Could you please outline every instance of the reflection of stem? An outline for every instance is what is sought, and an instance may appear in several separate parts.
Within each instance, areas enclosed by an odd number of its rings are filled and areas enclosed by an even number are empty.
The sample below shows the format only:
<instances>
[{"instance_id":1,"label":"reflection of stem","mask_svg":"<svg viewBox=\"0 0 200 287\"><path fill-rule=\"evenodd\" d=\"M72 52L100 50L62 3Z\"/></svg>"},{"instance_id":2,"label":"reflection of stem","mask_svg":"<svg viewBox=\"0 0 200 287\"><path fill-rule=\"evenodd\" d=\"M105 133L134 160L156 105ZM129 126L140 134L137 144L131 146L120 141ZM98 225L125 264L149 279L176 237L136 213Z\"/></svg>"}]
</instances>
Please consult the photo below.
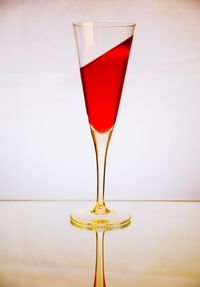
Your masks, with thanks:
<instances>
[{"instance_id":1,"label":"reflection of stem","mask_svg":"<svg viewBox=\"0 0 200 287\"><path fill-rule=\"evenodd\" d=\"M95 272L94 287L106 287L105 279L104 266L104 237L105 231L99 232L97 230L96 235L96 261Z\"/></svg>"},{"instance_id":2,"label":"reflection of stem","mask_svg":"<svg viewBox=\"0 0 200 287\"><path fill-rule=\"evenodd\" d=\"M96 156L97 172L97 200L96 205L93 211L93 213L98 214L102 214L109 213L109 210L106 208L104 200L105 186L106 163L107 154L110 141L112 135L113 129L103 134L98 133L91 128L91 131L94 143Z\"/></svg>"}]
</instances>

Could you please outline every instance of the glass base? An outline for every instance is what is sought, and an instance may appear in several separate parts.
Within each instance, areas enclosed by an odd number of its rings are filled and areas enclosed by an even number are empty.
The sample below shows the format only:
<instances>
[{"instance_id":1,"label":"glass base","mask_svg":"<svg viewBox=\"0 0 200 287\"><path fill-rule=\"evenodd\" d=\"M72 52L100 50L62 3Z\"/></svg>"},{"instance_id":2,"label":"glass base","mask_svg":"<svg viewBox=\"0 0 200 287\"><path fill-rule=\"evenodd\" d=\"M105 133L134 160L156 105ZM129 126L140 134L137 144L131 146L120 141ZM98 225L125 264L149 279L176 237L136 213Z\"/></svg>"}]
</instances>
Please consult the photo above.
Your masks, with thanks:
<instances>
[{"instance_id":1,"label":"glass base","mask_svg":"<svg viewBox=\"0 0 200 287\"><path fill-rule=\"evenodd\" d=\"M126 212L120 211L109 210L109 212L105 214L96 214L92 211L87 209L81 209L83 210L78 210L72 213L70 217L70 219L71 223L77 227L85 229L94 230L98 230L102 229L105 230L120 229L128 226L131 222L131 218L130 214Z\"/></svg>"}]
</instances>

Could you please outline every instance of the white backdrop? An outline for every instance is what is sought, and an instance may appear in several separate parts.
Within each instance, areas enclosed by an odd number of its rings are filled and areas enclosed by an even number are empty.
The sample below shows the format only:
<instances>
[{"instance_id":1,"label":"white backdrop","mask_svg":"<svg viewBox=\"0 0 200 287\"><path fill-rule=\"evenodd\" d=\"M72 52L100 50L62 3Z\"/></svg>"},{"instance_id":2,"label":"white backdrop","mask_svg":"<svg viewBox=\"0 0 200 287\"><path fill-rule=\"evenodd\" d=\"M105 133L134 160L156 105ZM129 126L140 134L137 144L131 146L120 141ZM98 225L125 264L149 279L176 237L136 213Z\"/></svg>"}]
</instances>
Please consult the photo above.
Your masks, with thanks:
<instances>
[{"instance_id":1,"label":"white backdrop","mask_svg":"<svg viewBox=\"0 0 200 287\"><path fill-rule=\"evenodd\" d=\"M200 31L200 0L147 0L101 1L87 0L83 1L63 0L52 1L48 0L0 0L0 199L94 199L96 195L96 170L94 149L87 121L79 73L78 62L71 21L82 20L120 20L136 22L137 26L124 89L116 126L110 146L108 161L106 199L200 199Z\"/></svg>"}]
</instances>

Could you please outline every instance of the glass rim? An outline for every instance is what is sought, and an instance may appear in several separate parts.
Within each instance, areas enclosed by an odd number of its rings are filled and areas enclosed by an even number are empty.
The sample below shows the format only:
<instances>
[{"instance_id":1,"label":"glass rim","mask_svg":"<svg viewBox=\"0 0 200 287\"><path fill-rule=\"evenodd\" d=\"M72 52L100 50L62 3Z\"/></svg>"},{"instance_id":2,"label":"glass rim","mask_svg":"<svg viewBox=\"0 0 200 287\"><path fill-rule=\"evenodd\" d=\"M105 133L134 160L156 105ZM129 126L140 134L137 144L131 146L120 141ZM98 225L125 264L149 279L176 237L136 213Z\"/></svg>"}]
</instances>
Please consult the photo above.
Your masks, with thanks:
<instances>
[{"instance_id":1,"label":"glass rim","mask_svg":"<svg viewBox=\"0 0 200 287\"><path fill-rule=\"evenodd\" d=\"M72 23L74 27L90 27L88 28L95 27L99 27L99 28L103 27L107 28L116 27L132 27L136 26L136 24L132 22L114 21L77 21Z\"/></svg>"}]
</instances>

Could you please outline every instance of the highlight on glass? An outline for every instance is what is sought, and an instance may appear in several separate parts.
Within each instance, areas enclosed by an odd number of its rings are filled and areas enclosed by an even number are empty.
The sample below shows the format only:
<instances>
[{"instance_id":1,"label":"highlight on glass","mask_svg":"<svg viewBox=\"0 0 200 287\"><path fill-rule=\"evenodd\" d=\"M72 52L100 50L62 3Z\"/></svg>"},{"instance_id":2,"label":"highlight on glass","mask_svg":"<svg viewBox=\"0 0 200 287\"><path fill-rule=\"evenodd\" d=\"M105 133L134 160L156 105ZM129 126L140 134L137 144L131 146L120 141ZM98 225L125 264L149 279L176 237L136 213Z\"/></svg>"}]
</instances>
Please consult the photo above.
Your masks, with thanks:
<instances>
[{"instance_id":1,"label":"highlight on glass","mask_svg":"<svg viewBox=\"0 0 200 287\"><path fill-rule=\"evenodd\" d=\"M130 223L131 217L129 213L122 211L116 211L107 208L104 198L105 188L106 162L109 144L111 139L116 120L122 92L125 77L132 43L135 29L135 24L131 23L111 22L75 22L73 26L78 54L83 91L88 119L95 148L97 173L97 196L96 203L93 209L81 210L74 211L70 217L72 224L85 228L94 229L101 227L105 227L109 229L124 227Z\"/></svg>"}]
</instances>

